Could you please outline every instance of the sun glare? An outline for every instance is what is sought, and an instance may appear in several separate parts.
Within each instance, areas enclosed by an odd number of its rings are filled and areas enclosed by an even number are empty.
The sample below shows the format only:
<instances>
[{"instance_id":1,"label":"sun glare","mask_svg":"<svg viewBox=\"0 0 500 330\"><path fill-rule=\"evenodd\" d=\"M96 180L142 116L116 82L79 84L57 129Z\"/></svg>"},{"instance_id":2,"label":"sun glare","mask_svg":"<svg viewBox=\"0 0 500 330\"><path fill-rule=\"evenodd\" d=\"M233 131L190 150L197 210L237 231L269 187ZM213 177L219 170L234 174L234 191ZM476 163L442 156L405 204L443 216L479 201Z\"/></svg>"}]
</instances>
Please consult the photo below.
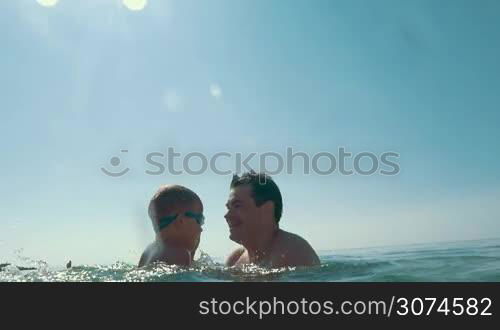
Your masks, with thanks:
<instances>
[{"instance_id":1,"label":"sun glare","mask_svg":"<svg viewBox=\"0 0 500 330\"><path fill-rule=\"evenodd\" d=\"M58 2L60 0L35 0L42 6L47 7L51 7L55 6Z\"/></svg>"},{"instance_id":2,"label":"sun glare","mask_svg":"<svg viewBox=\"0 0 500 330\"><path fill-rule=\"evenodd\" d=\"M139 11L144 9L147 4L147 0L123 0L123 3L125 7L132 11Z\"/></svg>"}]
</instances>

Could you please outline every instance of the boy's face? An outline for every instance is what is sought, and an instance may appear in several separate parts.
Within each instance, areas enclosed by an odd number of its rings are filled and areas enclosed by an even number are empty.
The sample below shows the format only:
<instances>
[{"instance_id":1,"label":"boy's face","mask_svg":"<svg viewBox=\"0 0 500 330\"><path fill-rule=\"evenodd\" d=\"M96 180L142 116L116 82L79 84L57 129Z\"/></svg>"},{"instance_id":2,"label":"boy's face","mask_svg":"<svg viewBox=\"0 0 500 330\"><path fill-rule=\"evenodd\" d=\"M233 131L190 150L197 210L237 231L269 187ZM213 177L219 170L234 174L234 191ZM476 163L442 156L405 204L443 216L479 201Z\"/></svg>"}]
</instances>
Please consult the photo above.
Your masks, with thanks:
<instances>
[{"instance_id":1,"label":"boy's face","mask_svg":"<svg viewBox=\"0 0 500 330\"><path fill-rule=\"evenodd\" d=\"M179 208L168 215L177 215L174 221L168 225L158 233L159 237L163 240L174 239L188 250L194 252L199 245L202 228L193 217L186 215L186 213L203 214L203 205L197 201L187 206Z\"/></svg>"},{"instance_id":2,"label":"boy's face","mask_svg":"<svg viewBox=\"0 0 500 330\"><path fill-rule=\"evenodd\" d=\"M179 232L182 236L187 244L190 251L194 252L199 245L202 228L195 219L184 214L187 212L198 214L203 214L203 205L200 203L194 203L188 207L183 208L179 213L177 221L179 222Z\"/></svg>"}]
</instances>

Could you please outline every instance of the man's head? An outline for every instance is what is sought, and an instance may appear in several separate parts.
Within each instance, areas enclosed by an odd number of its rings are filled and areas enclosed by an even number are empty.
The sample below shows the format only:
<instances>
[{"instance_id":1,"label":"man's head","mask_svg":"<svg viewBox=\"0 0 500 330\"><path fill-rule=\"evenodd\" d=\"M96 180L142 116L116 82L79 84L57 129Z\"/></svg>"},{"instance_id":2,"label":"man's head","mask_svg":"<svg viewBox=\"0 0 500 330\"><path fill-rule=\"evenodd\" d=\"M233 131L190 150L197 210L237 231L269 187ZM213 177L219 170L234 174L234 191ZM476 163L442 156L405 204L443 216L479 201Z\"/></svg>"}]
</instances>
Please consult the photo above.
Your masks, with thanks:
<instances>
[{"instance_id":1,"label":"man's head","mask_svg":"<svg viewBox=\"0 0 500 330\"><path fill-rule=\"evenodd\" d=\"M164 185L159 188L149 203L148 212L155 232L160 239L172 239L183 244L193 252L199 243L201 231L202 231L200 224L196 220L196 215L202 215L203 211L203 205L198 195L188 188L178 185Z\"/></svg>"},{"instance_id":2,"label":"man's head","mask_svg":"<svg viewBox=\"0 0 500 330\"><path fill-rule=\"evenodd\" d=\"M226 206L228 210L225 216L230 229L230 239L241 244L251 241L255 237L264 231L273 230L277 227L282 215L282 197L278 187L272 178L262 173L256 173L252 171L244 174L241 177L234 175L230 187L230 195Z\"/></svg>"}]
</instances>

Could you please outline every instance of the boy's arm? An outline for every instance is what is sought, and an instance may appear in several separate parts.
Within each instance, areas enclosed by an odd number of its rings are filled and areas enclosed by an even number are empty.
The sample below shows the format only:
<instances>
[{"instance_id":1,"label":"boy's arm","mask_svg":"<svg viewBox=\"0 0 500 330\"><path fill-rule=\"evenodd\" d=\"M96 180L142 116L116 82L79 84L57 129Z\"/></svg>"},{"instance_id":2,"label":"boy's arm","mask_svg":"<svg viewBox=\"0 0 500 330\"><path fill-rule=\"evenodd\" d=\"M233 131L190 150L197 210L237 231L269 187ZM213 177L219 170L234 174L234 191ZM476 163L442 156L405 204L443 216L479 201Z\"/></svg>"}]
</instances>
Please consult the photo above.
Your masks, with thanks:
<instances>
[{"instance_id":1,"label":"boy's arm","mask_svg":"<svg viewBox=\"0 0 500 330\"><path fill-rule=\"evenodd\" d=\"M242 247L238 248L230 254L226 261L226 266L228 267L232 267L238 261L241 256L245 251L246 250Z\"/></svg>"}]
</instances>

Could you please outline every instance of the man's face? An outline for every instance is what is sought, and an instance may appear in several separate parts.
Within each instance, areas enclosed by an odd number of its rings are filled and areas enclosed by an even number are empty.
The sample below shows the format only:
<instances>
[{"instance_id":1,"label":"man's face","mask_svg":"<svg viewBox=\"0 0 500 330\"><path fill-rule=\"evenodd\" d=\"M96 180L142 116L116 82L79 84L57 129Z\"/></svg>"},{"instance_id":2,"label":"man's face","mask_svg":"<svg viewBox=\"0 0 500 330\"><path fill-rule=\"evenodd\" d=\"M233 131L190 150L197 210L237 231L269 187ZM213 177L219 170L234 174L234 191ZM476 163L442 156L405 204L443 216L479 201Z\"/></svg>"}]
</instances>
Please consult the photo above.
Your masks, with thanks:
<instances>
[{"instance_id":1,"label":"man's face","mask_svg":"<svg viewBox=\"0 0 500 330\"><path fill-rule=\"evenodd\" d=\"M231 189L228 201L226 205L228 211L225 216L227 222L229 226L230 234L230 239L241 244L250 240L260 233L261 221L260 208L256 206L255 202L252 196L252 188L248 185L242 185Z\"/></svg>"}]
</instances>

